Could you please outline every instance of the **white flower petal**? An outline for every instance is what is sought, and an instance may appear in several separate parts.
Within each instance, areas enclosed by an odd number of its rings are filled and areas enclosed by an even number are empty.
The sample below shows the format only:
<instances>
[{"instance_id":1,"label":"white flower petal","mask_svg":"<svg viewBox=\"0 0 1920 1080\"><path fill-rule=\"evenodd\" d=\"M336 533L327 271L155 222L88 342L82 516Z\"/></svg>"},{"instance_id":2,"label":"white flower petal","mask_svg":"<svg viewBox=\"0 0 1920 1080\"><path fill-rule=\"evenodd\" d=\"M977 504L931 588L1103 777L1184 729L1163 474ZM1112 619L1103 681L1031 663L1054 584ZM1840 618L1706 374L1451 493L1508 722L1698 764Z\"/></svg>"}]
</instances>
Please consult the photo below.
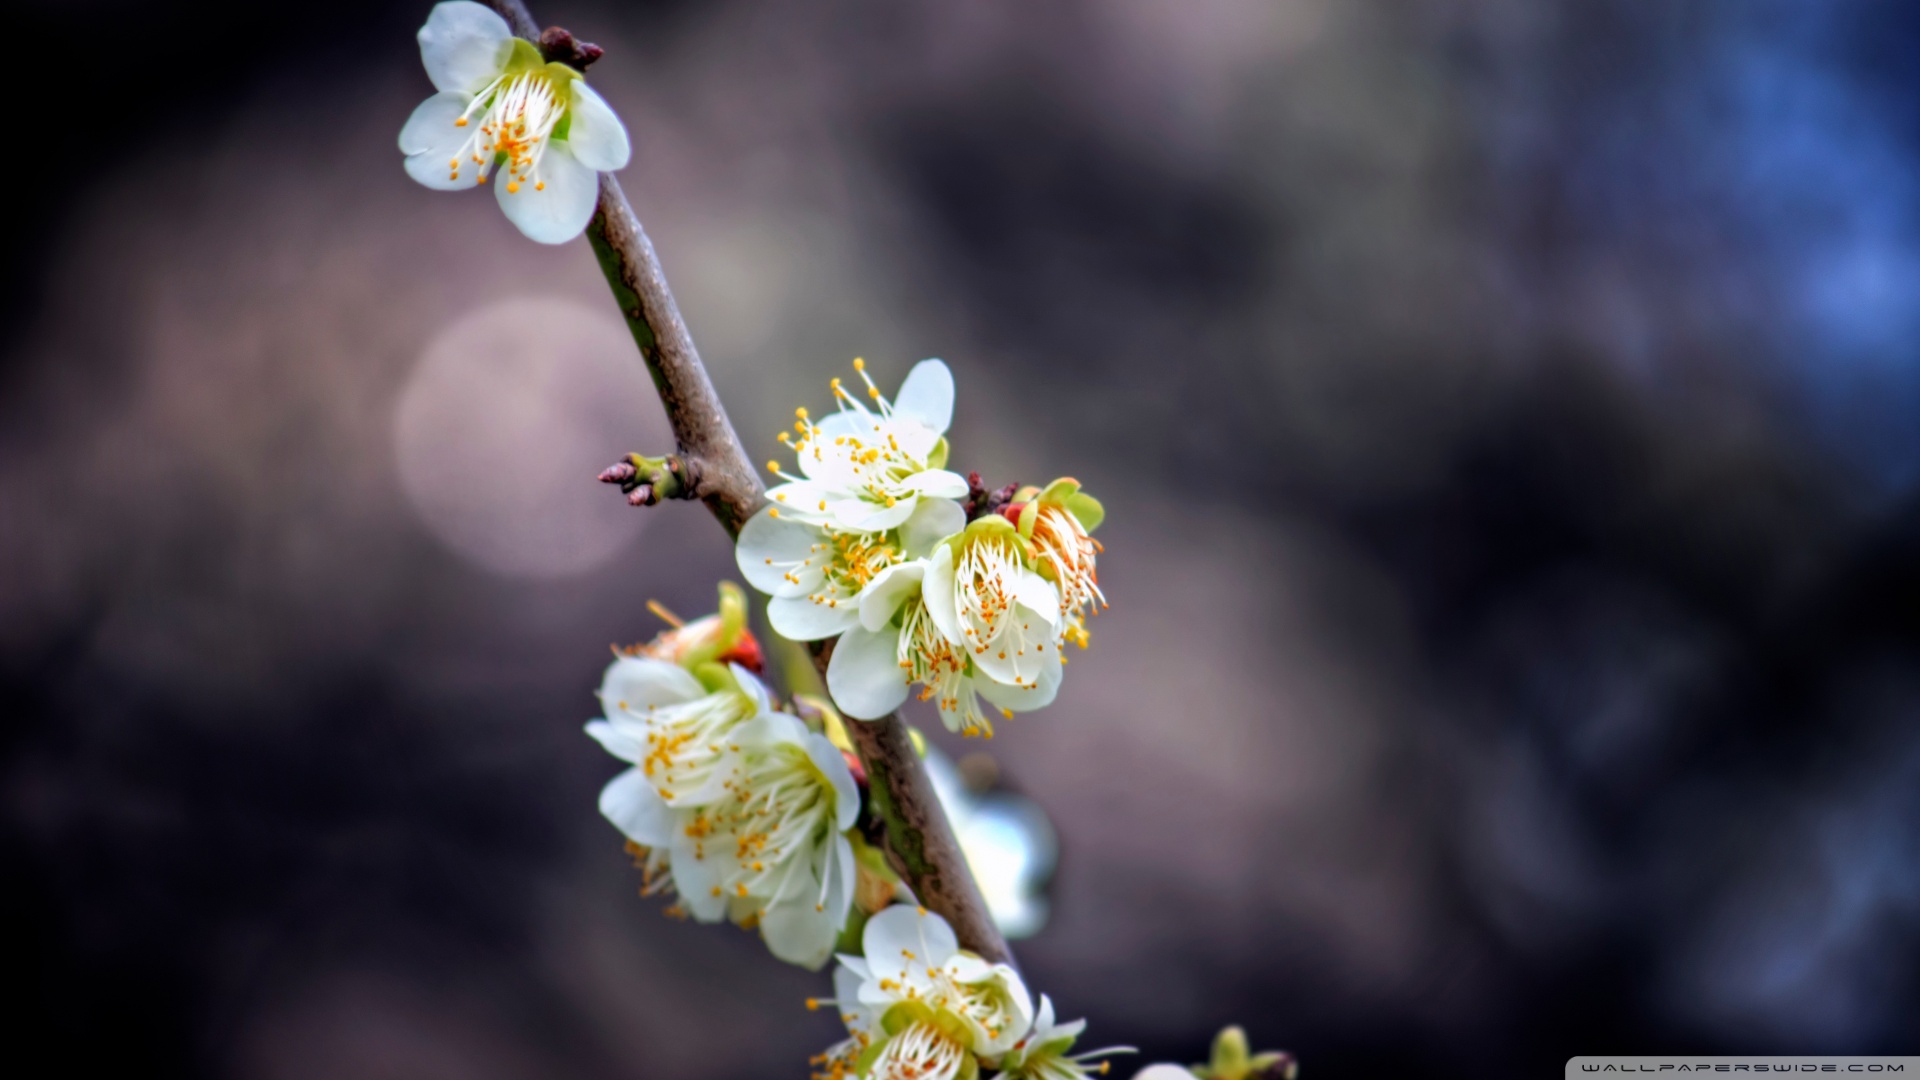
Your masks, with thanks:
<instances>
[{"instance_id":1,"label":"white flower petal","mask_svg":"<svg viewBox=\"0 0 1920 1080\"><path fill-rule=\"evenodd\" d=\"M870 918L862 932L863 953L872 977L869 986L882 981L923 983L926 967L943 968L959 949L951 928L944 918L932 913L921 914L921 910L911 905L897 904ZM863 986L862 1001L868 997Z\"/></svg>"},{"instance_id":2,"label":"white flower petal","mask_svg":"<svg viewBox=\"0 0 1920 1080\"><path fill-rule=\"evenodd\" d=\"M829 501L828 510L838 527L855 532L883 532L899 526L910 517L917 505L917 498L912 495L897 500L892 507L858 498L844 498Z\"/></svg>"},{"instance_id":3,"label":"white flower petal","mask_svg":"<svg viewBox=\"0 0 1920 1080\"><path fill-rule=\"evenodd\" d=\"M953 550L950 545L940 544L935 549L929 560L923 584L923 598L929 616L943 637L957 648L966 648L956 609L955 593L956 575Z\"/></svg>"},{"instance_id":4,"label":"white flower petal","mask_svg":"<svg viewBox=\"0 0 1920 1080\"><path fill-rule=\"evenodd\" d=\"M831 956L839 928L832 920L830 912L820 909L813 889L777 900L761 911L760 930L769 950L777 959L812 970L820 969ZM803 875L810 883L812 875Z\"/></svg>"},{"instance_id":5,"label":"white flower petal","mask_svg":"<svg viewBox=\"0 0 1920 1080\"><path fill-rule=\"evenodd\" d=\"M968 495L969 489L967 481L956 473L940 469L929 469L916 474L909 478L906 483L924 497L944 499L958 499Z\"/></svg>"},{"instance_id":6,"label":"white flower petal","mask_svg":"<svg viewBox=\"0 0 1920 1080\"><path fill-rule=\"evenodd\" d=\"M852 827L858 818L859 804L858 789L843 754L826 736L808 732L802 726L800 739L814 767L827 779L833 790L835 801L835 832L843 832Z\"/></svg>"},{"instance_id":7,"label":"white flower petal","mask_svg":"<svg viewBox=\"0 0 1920 1080\"><path fill-rule=\"evenodd\" d=\"M762 682L750 671L737 663L730 662L728 666L741 690L753 704L753 711L750 715L757 717L772 712L772 704L769 693Z\"/></svg>"},{"instance_id":8,"label":"white flower petal","mask_svg":"<svg viewBox=\"0 0 1920 1080\"><path fill-rule=\"evenodd\" d=\"M1135 1074L1133 1080L1197 1080L1193 1073L1180 1065L1167 1063L1157 1063L1148 1066Z\"/></svg>"},{"instance_id":9,"label":"white flower petal","mask_svg":"<svg viewBox=\"0 0 1920 1080\"><path fill-rule=\"evenodd\" d=\"M1021 571L1015 583L1016 602L1050 627L1057 626L1060 616L1060 604L1056 588L1037 573L1032 571Z\"/></svg>"},{"instance_id":10,"label":"white flower petal","mask_svg":"<svg viewBox=\"0 0 1920 1080\"><path fill-rule=\"evenodd\" d=\"M691 701L707 695L706 689L686 670L671 662L647 657L622 656L615 659L607 668L597 695L609 717L621 712L631 712L643 715L649 708Z\"/></svg>"},{"instance_id":11,"label":"white flower petal","mask_svg":"<svg viewBox=\"0 0 1920 1080\"><path fill-rule=\"evenodd\" d=\"M1027 685L1050 674L1057 674L1059 650L1057 641L1047 627L1025 607L1019 605L1015 612L1015 620L996 638L986 643L986 649L973 652L972 659L976 669L989 680L1004 684ZM1022 631L1018 628L1022 623L1034 629Z\"/></svg>"},{"instance_id":12,"label":"white flower petal","mask_svg":"<svg viewBox=\"0 0 1920 1080\"><path fill-rule=\"evenodd\" d=\"M605 100L582 79L573 79L567 144L580 163L594 170L608 172L624 168L631 157L628 136L623 124Z\"/></svg>"},{"instance_id":13,"label":"white flower petal","mask_svg":"<svg viewBox=\"0 0 1920 1080\"><path fill-rule=\"evenodd\" d=\"M875 632L856 626L843 633L828 664L827 685L837 707L848 716L862 720L878 719L897 709L906 699L909 687L907 671L900 666L897 656L899 630L891 627Z\"/></svg>"},{"instance_id":14,"label":"white flower petal","mask_svg":"<svg viewBox=\"0 0 1920 1080\"><path fill-rule=\"evenodd\" d=\"M910 371L893 401L893 411L896 416L905 416L927 426L937 435L944 434L950 427L955 394L954 380L948 367L940 359L928 359L920 362Z\"/></svg>"},{"instance_id":15,"label":"white flower petal","mask_svg":"<svg viewBox=\"0 0 1920 1080\"><path fill-rule=\"evenodd\" d=\"M914 511L900 527L900 537L905 554L911 559L924 559L931 551L934 544L963 530L966 525L966 512L959 504L944 498L923 498L918 501Z\"/></svg>"},{"instance_id":16,"label":"white flower petal","mask_svg":"<svg viewBox=\"0 0 1920 1080\"><path fill-rule=\"evenodd\" d=\"M852 845L843 831L834 837L827 861L829 879L825 907L829 914L838 913L834 918L836 930L845 924L846 916L850 908L857 879L857 870Z\"/></svg>"},{"instance_id":17,"label":"white flower petal","mask_svg":"<svg viewBox=\"0 0 1920 1080\"><path fill-rule=\"evenodd\" d=\"M774 631L789 640L801 642L820 640L840 634L859 625L858 605L852 598L831 602L817 602L805 597L774 597L768 601L768 619Z\"/></svg>"},{"instance_id":18,"label":"white flower petal","mask_svg":"<svg viewBox=\"0 0 1920 1080\"><path fill-rule=\"evenodd\" d=\"M645 758L647 751L644 739L645 728L625 724L625 730L603 720L594 720L585 726L586 733L600 743L613 757L636 765Z\"/></svg>"},{"instance_id":19,"label":"white flower petal","mask_svg":"<svg viewBox=\"0 0 1920 1080\"><path fill-rule=\"evenodd\" d=\"M925 462L929 460L942 436L929 427L917 421L904 418L895 418L890 421L893 440L898 445L901 455L912 461Z\"/></svg>"},{"instance_id":20,"label":"white flower petal","mask_svg":"<svg viewBox=\"0 0 1920 1080\"><path fill-rule=\"evenodd\" d=\"M816 426L829 444L837 437L851 436L868 440L880 430L880 419L857 402L848 404L821 419Z\"/></svg>"},{"instance_id":21,"label":"white flower petal","mask_svg":"<svg viewBox=\"0 0 1920 1080\"><path fill-rule=\"evenodd\" d=\"M505 20L492 10L471 0L446 0L433 8L426 23L417 33L424 66L430 80L437 90L462 92L471 97L499 75L512 50L512 32Z\"/></svg>"},{"instance_id":22,"label":"white flower petal","mask_svg":"<svg viewBox=\"0 0 1920 1080\"><path fill-rule=\"evenodd\" d=\"M599 801L600 812L624 834L637 843L650 847L670 847L674 829L674 815L638 768L630 768L617 776L603 788Z\"/></svg>"},{"instance_id":23,"label":"white flower petal","mask_svg":"<svg viewBox=\"0 0 1920 1080\"><path fill-rule=\"evenodd\" d=\"M755 514L742 529L736 545L736 562L742 574L755 589L773 596L797 597L807 595L818 588L824 576L824 553L814 550L826 543L825 533L817 527L798 522L784 515L774 517L771 506ZM790 571L796 580L785 577Z\"/></svg>"},{"instance_id":24,"label":"white flower petal","mask_svg":"<svg viewBox=\"0 0 1920 1080\"><path fill-rule=\"evenodd\" d=\"M786 744L802 744L809 733L803 722L790 714L770 712L747 721L729 731L728 739L748 752L761 752Z\"/></svg>"},{"instance_id":25,"label":"white flower petal","mask_svg":"<svg viewBox=\"0 0 1920 1080\"><path fill-rule=\"evenodd\" d=\"M919 593L925 570L925 562L916 560L887 567L874 576L862 590L857 600L861 625L869 631L878 632L889 623L902 604Z\"/></svg>"},{"instance_id":26,"label":"white flower petal","mask_svg":"<svg viewBox=\"0 0 1920 1080\"><path fill-rule=\"evenodd\" d=\"M1046 650L1047 662L1040 667L1036 675L1036 685L1030 688L1010 685L987 678L973 680L974 689L994 706L1018 712L1032 711L1045 707L1053 702L1063 679L1064 668L1056 658L1057 646L1051 646Z\"/></svg>"},{"instance_id":27,"label":"white flower petal","mask_svg":"<svg viewBox=\"0 0 1920 1080\"><path fill-rule=\"evenodd\" d=\"M560 244L579 236L591 220L598 198L598 174L575 159L564 143L553 143L548 146L533 175L518 185L517 192L503 169L493 180L496 196L505 215L525 236L540 243Z\"/></svg>"},{"instance_id":28,"label":"white flower petal","mask_svg":"<svg viewBox=\"0 0 1920 1080\"><path fill-rule=\"evenodd\" d=\"M1053 1028L1055 1012L1049 995L1042 993L1040 1000L1040 1004L1033 1027L1036 1037L1042 1037Z\"/></svg>"},{"instance_id":29,"label":"white flower petal","mask_svg":"<svg viewBox=\"0 0 1920 1080\"><path fill-rule=\"evenodd\" d=\"M865 965L856 958L842 954L837 957L839 962L833 973L833 987L838 1010L851 1034L880 1035L880 1012L859 1002L860 986L867 976Z\"/></svg>"},{"instance_id":30,"label":"white flower petal","mask_svg":"<svg viewBox=\"0 0 1920 1080\"><path fill-rule=\"evenodd\" d=\"M831 517L821 504L828 500L844 497L844 492L823 481L799 480L780 484L767 491L767 497L779 508L781 519L793 519L800 523L819 524Z\"/></svg>"},{"instance_id":31,"label":"white flower petal","mask_svg":"<svg viewBox=\"0 0 1920 1080\"><path fill-rule=\"evenodd\" d=\"M455 123L471 103L472 95L454 91L437 93L421 103L404 124L398 140L399 147L406 156L404 168L408 175L424 186L437 190L460 190L475 187L478 167L461 151L470 137L473 126L461 127Z\"/></svg>"},{"instance_id":32,"label":"white flower petal","mask_svg":"<svg viewBox=\"0 0 1920 1080\"><path fill-rule=\"evenodd\" d=\"M676 888L689 914L698 922L715 923L726 917L728 905L722 886L722 879L728 865L717 850L707 850L687 835L688 814L675 813L671 860ZM730 843L724 839L720 842L723 847Z\"/></svg>"}]
</instances>

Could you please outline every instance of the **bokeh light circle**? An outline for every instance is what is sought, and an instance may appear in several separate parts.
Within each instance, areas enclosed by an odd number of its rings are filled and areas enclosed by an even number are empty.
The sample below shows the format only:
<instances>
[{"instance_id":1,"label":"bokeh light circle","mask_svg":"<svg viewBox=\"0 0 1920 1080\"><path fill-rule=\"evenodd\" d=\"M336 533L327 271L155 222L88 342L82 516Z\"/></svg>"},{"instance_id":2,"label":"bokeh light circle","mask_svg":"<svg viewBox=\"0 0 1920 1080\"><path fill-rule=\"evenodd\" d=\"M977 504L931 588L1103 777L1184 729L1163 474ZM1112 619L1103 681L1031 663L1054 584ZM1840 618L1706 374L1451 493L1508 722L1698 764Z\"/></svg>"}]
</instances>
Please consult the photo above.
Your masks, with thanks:
<instances>
[{"instance_id":1,"label":"bokeh light circle","mask_svg":"<svg viewBox=\"0 0 1920 1080\"><path fill-rule=\"evenodd\" d=\"M500 576L545 579L582 573L604 564L633 540L650 516L627 506L617 491L594 482L598 471L627 451L668 445L667 428L633 341L613 314L568 299L516 297L492 303L459 317L429 342L401 392L393 425L400 483L419 518L434 536L470 564Z\"/></svg>"}]
</instances>

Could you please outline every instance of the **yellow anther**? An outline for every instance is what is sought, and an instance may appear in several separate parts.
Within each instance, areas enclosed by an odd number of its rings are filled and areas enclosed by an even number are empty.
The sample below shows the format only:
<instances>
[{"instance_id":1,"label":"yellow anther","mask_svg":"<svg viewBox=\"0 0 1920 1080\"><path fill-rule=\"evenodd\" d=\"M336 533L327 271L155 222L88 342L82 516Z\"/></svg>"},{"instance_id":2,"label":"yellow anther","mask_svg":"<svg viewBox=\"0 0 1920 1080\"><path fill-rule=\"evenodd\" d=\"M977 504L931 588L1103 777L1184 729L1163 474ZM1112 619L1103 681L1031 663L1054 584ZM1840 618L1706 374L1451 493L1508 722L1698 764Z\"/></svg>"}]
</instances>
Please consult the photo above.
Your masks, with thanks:
<instances>
[{"instance_id":1,"label":"yellow anther","mask_svg":"<svg viewBox=\"0 0 1920 1080\"><path fill-rule=\"evenodd\" d=\"M864 360L861 358L855 358L852 363L853 368L858 372L864 371Z\"/></svg>"},{"instance_id":2,"label":"yellow anther","mask_svg":"<svg viewBox=\"0 0 1920 1080\"><path fill-rule=\"evenodd\" d=\"M818 1009L820 1003L818 999L814 998L807 998L805 1001L805 1006L810 1012Z\"/></svg>"},{"instance_id":3,"label":"yellow anther","mask_svg":"<svg viewBox=\"0 0 1920 1080\"><path fill-rule=\"evenodd\" d=\"M804 407L797 407L795 413L796 417L803 420L808 417L808 410Z\"/></svg>"},{"instance_id":4,"label":"yellow anther","mask_svg":"<svg viewBox=\"0 0 1920 1080\"><path fill-rule=\"evenodd\" d=\"M467 127L469 122L467 117L464 116L456 118L454 122L456 127Z\"/></svg>"},{"instance_id":5,"label":"yellow anther","mask_svg":"<svg viewBox=\"0 0 1920 1080\"><path fill-rule=\"evenodd\" d=\"M767 467L770 472L777 474L779 471L779 465L777 461L769 460L767 464Z\"/></svg>"},{"instance_id":6,"label":"yellow anther","mask_svg":"<svg viewBox=\"0 0 1920 1080\"><path fill-rule=\"evenodd\" d=\"M535 183L535 191L543 191L545 187L544 181L540 181Z\"/></svg>"},{"instance_id":7,"label":"yellow anther","mask_svg":"<svg viewBox=\"0 0 1920 1080\"><path fill-rule=\"evenodd\" d=\"M771 517L778 518L779 514L778 508L769 508L769 514Z\"/></svg>"},{"instance_id":8,"label":"yellow anther","mask_svg":"<svg viewBox=\"0 0 1920 1080\"><path fill-rule=\"evenodd\" d=\"M511 194L516 193L520 190L520 186L518 182L510 181L507 186L507 191Z\"/></svg>"},{"instance_id":9,"label":"yellow anther","mask_svg":"<svg viewBox=\"0 0 1920 1080\"><path fill-rule=\"evenodd\" d=\"M870 398L878 399L880 397L880 393L877 388L873 386L868 386L868 393Z\"/></svg>"}]
</instances>

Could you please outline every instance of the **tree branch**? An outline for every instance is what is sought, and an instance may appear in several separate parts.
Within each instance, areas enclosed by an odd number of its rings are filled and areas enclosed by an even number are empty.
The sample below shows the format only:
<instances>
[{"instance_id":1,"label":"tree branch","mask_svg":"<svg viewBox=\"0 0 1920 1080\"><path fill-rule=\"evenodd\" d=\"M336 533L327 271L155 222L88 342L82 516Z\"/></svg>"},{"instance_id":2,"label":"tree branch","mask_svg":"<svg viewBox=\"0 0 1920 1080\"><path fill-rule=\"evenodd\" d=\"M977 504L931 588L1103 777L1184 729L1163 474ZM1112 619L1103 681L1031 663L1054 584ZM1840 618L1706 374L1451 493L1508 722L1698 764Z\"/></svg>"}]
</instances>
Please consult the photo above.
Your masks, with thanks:
<instances>
[{"instance_id":1,"label":"tree branch","mask_svg":"<svg viewBox=\"0 0 1920 1080\"><path fill-rule=\"evenodd\" d=\"M764 489L704 369L655 252L614 175L601 174L599 205L586 234L657 387L686 467L681 479L705 502L732 539L765 500ZM994 924L902 721L895 714L876 721L854 721L847 726L870 779L870 799L886 825L888 858L926 907L949 920L961 945L991 961L1013 963L1013 956ZM487 0L520 37L540 44L543 34L521 0ZM824 673L831 646L813 650L815 664ZM550 42L573 42L572 36L548 35Z\"/></svg>"}]
</instances>

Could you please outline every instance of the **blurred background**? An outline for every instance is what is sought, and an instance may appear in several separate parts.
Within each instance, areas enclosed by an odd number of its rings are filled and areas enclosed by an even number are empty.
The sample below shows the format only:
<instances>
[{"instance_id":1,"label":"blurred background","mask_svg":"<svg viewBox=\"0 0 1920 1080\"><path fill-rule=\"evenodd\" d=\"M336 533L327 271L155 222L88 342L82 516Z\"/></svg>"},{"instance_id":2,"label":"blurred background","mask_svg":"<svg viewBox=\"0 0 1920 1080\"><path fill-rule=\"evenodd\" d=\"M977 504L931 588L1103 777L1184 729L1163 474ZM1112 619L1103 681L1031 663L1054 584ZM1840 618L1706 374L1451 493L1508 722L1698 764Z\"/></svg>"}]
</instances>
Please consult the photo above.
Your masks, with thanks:
<instances>
[{"instance_id":1,"label":"blurred background","mask_svg":"<svg viewBox=\"0 0 1920 1080\"><path fill-rule=\"evenodd\" d=\"M534 14L608 48L591 75L633 134L626 184L752 454L859 355L888 389L921 356L945 357L959 377L954 464L997 483L1076 475L1107 501L1104 614L1054 709L1007 723L991 746L1004 785L1043 806L1060 835L1050 922L1019 949L1031 984L1148 1060L1198 1061L1224 1022L1302 1057L1307 1076L1546 1077L1573 1053L1912 1052L1920 1018L1920 164L1920 10L1900 3L1357 3L1352 0L1039 0L606 3L540 0ZM773 964L752 935L663 919L594 804L617 765L580 733L609 647L653 634L647 599L697 615L732 558L700 507L631 510L593 474L626 451L668 447L660 411L587 247L525 242L482 194L429 193L403 176L394 137L428 87L412 38L428 3L205 6L66 0L8 5L46 96L19 130L0 292L0 849L15 1053L157 1078L799 1076L836 1024L799 1006L824 978Z\"/></svg>"}]
</instances>

